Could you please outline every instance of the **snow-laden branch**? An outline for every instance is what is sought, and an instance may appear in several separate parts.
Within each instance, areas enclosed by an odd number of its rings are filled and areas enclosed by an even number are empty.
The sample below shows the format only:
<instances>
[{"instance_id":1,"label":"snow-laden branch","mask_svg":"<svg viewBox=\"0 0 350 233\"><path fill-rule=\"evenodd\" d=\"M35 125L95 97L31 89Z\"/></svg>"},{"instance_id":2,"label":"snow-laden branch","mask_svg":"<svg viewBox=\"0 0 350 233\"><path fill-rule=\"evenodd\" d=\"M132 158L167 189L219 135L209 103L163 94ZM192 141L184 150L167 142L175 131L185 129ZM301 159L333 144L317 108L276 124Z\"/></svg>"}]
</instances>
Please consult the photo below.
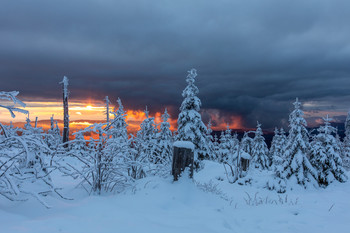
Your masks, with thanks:
<instances>
[{"instance_id":1,"label":"snow-laden branch","mask_svg":"<svg viewBox=\"0 0 350 233\"><path fill-rule=\"evenodd\" d=\"M18 91L14 91L8 92L0 91L0 100L5 100L10 101L14 103L13 105L6 105L0 104L0 108L4 108L8 110L10 113L12 118L15 118L16 114L15 116L14 112L19 112L24 114L28 114L28 111L25 110L20 108L15 107L16 104L19 104L22 108L26 107L26 104L24 103L16 97L19 93Z\"/></svg>"}]
</instances>

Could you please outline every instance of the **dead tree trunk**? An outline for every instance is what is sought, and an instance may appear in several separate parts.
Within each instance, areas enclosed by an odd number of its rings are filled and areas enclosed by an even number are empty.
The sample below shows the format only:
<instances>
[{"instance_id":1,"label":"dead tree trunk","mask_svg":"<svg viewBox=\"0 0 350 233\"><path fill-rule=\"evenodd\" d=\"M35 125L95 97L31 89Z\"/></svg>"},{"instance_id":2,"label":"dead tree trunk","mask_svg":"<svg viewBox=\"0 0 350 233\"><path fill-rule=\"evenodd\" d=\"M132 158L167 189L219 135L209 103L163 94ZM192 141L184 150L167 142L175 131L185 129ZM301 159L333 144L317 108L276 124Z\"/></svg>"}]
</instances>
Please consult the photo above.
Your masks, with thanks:
<instances>
[{"instance_id":1,"label":"dead tree trunk","mask_svg":"<svg viewBox=\"0 0 350 233\"><path fill-rule=\"evenodd\" d=\"M108 97L107 95L105 99L106 107L106 122L109 123L110 121L109 116L109 111L110 113L109 109L109 106L110 102Z\"/></svg>"},{"instance_id":2,"label":"dead tree trunk","mask_svg":"<svg viewBox=\"0 0 350 233\"><path fill-rule=\"evenodd\" d=\"M97 168L96 175L96 183L94 189L95 193L97 191L100 196L101 192L103 179L102 176L102 148L103 150L102 133L100 129L99 134L99 142L97 146L98 147L97 151L96 162L96 170Z\"/></svg>"},{"instance_id":3,"label":"dead tree trunk","mask_svg":"<svg viewBox=\"0 0 350 233\"><path fill-rule=\"evenodd\" d=\"M172 174L174 178L174 182L178 180L178 178L185 169L187 166L189 169L190 174L189 175L191 179L193 176L194 155L193 149L183 147L175 145L174 144L174 149L172 165Z\"/></svg>"},{"instance_id":4,"label":"dead tree trunk","mask_svg":"<svg viewBox=\"0 0 350 233\"><path fill-rule=\"evenodd\" d=\"M63 138L63 143L64 143L68 142L69 138L69 120L68 103L68 79L65 75L63 79L63 81L59 83L62 84L63 84L63 97L64 115L64 121ZM65 144L64 147L67 147L68 145L69 144Z\"/></svg>"}]
</instances>

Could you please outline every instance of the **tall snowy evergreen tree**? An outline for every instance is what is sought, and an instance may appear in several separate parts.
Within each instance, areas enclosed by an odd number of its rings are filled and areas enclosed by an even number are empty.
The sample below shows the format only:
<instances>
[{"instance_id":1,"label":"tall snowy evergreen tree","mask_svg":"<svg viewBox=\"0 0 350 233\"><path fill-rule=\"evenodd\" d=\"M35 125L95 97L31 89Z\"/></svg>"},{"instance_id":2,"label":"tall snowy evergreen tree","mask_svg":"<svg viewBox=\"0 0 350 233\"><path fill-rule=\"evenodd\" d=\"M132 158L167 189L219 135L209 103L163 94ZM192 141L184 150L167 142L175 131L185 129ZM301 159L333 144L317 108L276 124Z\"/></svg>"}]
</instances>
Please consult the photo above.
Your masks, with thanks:
<instances>
[{"instance_id":1,"label":"tall snowy evergreen tree","mask_svg":"<svg viewBox=\"0 0 350 233\"><path fill-rule=\"evenodd\" d=\"M232 158L230 159L232 159L231 163L237 164L237 161L240 148L240 141L238 139L238 134L235 132L232 137L231 148L231 154Z\"/></svg>"},{"instance_id":2,"label":"tall snowy evergreen tree","mask_svg":"<svg viewBox=\"0 0 350 233\"><path fill-rule=\"evenodd\" d=\"M206 139L207 143L206 144L207 156L205 157L206 159L215 160L216 154L215 156L214 148L212 132L213 132L211 127L212 127L211 121L209 121L207 126Z\"/></svg>"},{"instance_id":3,"label":"tall snowy evergreen tree","mask_svg":"<svg viewBox=\"0 0 350 233\"><path fill-rule=\"evenodd\" d=\"M251 155L251 151L253 143L253 140L250 136L249 138L248 132L244 132L243 139L242 137L241 144L241 149L246 153L250 155Z\"/></svg>"},{"instance_id":4,"label":"tall snowy evergreen tree","mask_svg":"<svg viewBox=\"0 0 350 233\"><path fill-rule=\"evenodd\" d=\"M292 112L289 117L289 126L290 128L288 138L285 149L285 161L282 165L281 172L277 172L278 176L283 179L288 178L295 177L298 184L300 184L306 187L308 183L316 180L318 175L316 171L311 164L308 158L310 151L309 138L309 134L306 128L307 123L303 117L304 113L301 109L301 104L297 98L294 104L295 109Z\"/></svg>"},{"instance_id":5,"label":"tall snowy evergreen tree","mask_svg":"<svg viewBox=\"0 0 350 233\"><path fill-rule=\"evenodd\" d=\"M177 140L186 141L192 142L195 146L195 151L200 155L204 156L208 154L206 143L207 143L206 137L207 129L205 125L202 121L200 113L201 102L197 95L199 92L198 88L194 84L197 73L195 69L191 69L186 79L187 85L182 94L184 98L180 108L180 113L178 117L178 121Z\"/></svg>"},{"instance_id":6,"label":"tall snowy evergreen tree","mask_svg":"<svg viewBox=\"0 0 350 233\"><path fill-rule=\"evenodd\" d=\"M282 154L282 158L285 158L285 147L287 140L286 132L285 132L283 128L280 128L280 139L282 147L283 152Z\"/></svg>"},{"instance_id":7,"label":"tall snowy evergreen tree","mask_svg":"<svg viewBox=\"0 0 350 233\"><path fill-rule=\"evenodd\" d=\"M327 118L323 118L325 124L324 126L320 126L318 130L319 134L314 137L311 148L311 158L310 160L313 166L317 169L318 173L318 181L321 186L326 186L333 182L335 179L341 182L346 182L347 178L345 171L342 165L341 153L341 149L336 139L333 135L337 133L336 128L332 127L330 123L331 119L330 119L327 114Z\"/></svg>"},{"instance_id":8,"label":"tall snowy evergreen tree","mask_svg":"<svg viewBox=\"0 0 350 233\"><path fill-rule=\"evenodd\" d=\"M219 156L220 146L217 135L215 133L213 143L213 161L219 161Z\"/></svg>"},{"instance_id":9,"label":"tall snowy evergreen tree","mask_svg":"<svg viewBox=\"0 0 350 233\"><path fill-rule=\"evenodd\" d=\"M255 136L253 140L253 144L251 154L252 152L252 163L256 166L254 167L262 169L266 169L269 167L268 150L264 137L262 136L263 134L261 127L261 124L257 123L257 128L255 132Z\"/></svg>"},{"instance_id":10,"label":"tall snowy evergreen tree","mask_svg":"<svg viewBox=\"0 0 350 233\"><path fill-rule=\"evenodd\" d=\"M279 143L280 137L279 131L277 127L275 127L274 131L274 135L272 139L271 144L269 151L269 157L271 157L272 159L274 152L275 154L276 147Z\"/></svg>"},{"instance_id":11,"label":"tall snowy evergreen tree","mask_svg":"<svg viewBox=\"0 0 350 233\"><path fill-rule=\"evenodd\" d=\"M113 160L124 158L128 153L129 146L128 141L127 128L126 117L127 115L125 111L121 101L119 97L117 101L117 102L119 106L118 110L115 112L111 112L114 114L114 118L109 124L107 127L109 127L107 133L109 137L108 138L106 144L104 153L107 154L112 157L114 157L110 159Z\"/></svg>"},{"instance_id":12,"label":"tall snowy evergreen tree","mask_svg":"<svg viewBox=\"0 0 350 233\"><path fill-rule=\"evenodd\" d=\"M221 132L220 141L218 154L218 158L219 162L231 162L231 155L230 153L232 149L231 149L233 145L231 131L229 128L229 126L228 125L226 131L223 131Z\"/></svg>"},{"instance_id":13,"label":"tall snowy evergreen tree","mask_svg":"<svg viewBox=\"0 0 350 233\"><path fill-rule=\"evenodd\" d=\"M156 160L155 156L156 140L156 132L157 134L156 126L154 121L154 117L149 117L149 112L146 107L145 113L146 119L142 122L140 126L141 128L137 133L136 142L136 146L140 157L154 163Z\"/></svg>"},{"instance_id":14,"label":"tall snowy evergreen tree","mask_svg":"<svg viewBox=\"0 0 350 233\"><path fill-rule=\"evenodd\" d=\"M276 127L274 132L275 134L272 140L271 145L269 152L269 156L271 160L271 163L275 171L277 167L281 167L282 164L284 160L283 161L284 155L284 147L286 142L286 138L284 132L282 128L281 128L280 132Z\"/></svg>"},{"instance_id":15,"label":"tall snowy evergreen tree","mask_svg":"<svg viewBox=\"0 0 350 233\"><path fill-rule=\"evenodd\" d=\"M168 120L170 116L167 111L167 109L165 109L164 113L162 116L162 121L160 125L160 131L157 135L157 140L156 138L157 143L155 145L155 158L154 162L157 164L158 163L168 164L172 161L173 145L173 137L172 133L170 129L170 124Z\"/></svg>"},{"instance_id":16,"label":"tall snowy evergreen tree","mask_svg":"<svg viewBox=\"0 0 350 233\"><path fill-rule=\"evenodd\" d=\"M110 124L108 131L108 134L113 138L119 138L120 140L127 141L128 137L127 132L127 128L128 124L126 122L126 115L127 117L126 111L125 111L120 98L118 98L117 102L119 107L117 111L112 113L114 116L114 118Z\"/></svg>"},{"instance_id":17,"label":"tall snowy evergreen tree","mask_svg":"<svg viewBox=\"0 0 350 233\"><path fill-rule=\"evenodd\" d=\"M345 136L343 140L343 160L344 166L348 168L349 170L350 166L350 112L349 110L345 123Z\"/></svg>"}]
</instances>

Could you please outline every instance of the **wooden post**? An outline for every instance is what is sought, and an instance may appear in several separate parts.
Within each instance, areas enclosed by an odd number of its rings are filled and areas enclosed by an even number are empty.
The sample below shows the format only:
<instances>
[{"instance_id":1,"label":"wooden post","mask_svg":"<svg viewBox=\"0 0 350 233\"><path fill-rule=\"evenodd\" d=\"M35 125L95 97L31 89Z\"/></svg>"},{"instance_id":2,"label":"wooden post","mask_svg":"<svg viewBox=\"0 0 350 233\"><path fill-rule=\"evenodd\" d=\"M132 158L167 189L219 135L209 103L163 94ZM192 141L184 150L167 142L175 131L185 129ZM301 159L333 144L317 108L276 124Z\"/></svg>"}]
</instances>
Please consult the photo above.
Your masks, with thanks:
<instances>
[{"instance_id":1,"label":"wooden post","mask_svg":"<svg viewBox=\"0 0 350 233\"><path fill-rule=\"evenodd\" d=\"M178 141L174 143L173 153L172 170L172 174L174 178L174 182L178 180L178 178L185 169L187 166L189 169L190 173L189 175L191 179L193 176L194 156L194 146L191 142L179 141Z\"/></svg>"},{"instance_id":2,"label":"wooden post","mask_svg":"<svg viewBox=\"0 0 350 233\"><path fill-rule=\"evenodd\" d=\"M242 151L240 159L242 170L246 172L248 170L250 161L251 160L251 156L247 153L243 152Z\"/></svg>"}]
</instances>

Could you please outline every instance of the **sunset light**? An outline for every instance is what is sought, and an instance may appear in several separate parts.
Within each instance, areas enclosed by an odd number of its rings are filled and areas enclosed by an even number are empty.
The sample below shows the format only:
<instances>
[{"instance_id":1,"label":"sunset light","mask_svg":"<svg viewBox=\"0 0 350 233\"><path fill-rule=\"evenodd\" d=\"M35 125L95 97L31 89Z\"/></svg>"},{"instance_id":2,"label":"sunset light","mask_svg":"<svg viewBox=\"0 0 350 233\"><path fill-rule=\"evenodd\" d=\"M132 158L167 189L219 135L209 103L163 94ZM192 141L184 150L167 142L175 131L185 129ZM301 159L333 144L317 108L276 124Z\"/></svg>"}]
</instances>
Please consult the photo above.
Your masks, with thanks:
<instances>
[{"instance_id":1,"label":"sunset light","mask_svg":"<svg viewBox=\"0 0 350 233\"><path fill-rule=\"evenodd\" d=\"M175 1L154 0L148 1L81 1L17 1L0 1L0 233L110 232L191 233L235 232L284 233L306 232L317 233L350 232L350 202L348 197L350 192L350 13L350 0L311 0L198 1L193 0Z\"/></svg>"}]
</instances>

